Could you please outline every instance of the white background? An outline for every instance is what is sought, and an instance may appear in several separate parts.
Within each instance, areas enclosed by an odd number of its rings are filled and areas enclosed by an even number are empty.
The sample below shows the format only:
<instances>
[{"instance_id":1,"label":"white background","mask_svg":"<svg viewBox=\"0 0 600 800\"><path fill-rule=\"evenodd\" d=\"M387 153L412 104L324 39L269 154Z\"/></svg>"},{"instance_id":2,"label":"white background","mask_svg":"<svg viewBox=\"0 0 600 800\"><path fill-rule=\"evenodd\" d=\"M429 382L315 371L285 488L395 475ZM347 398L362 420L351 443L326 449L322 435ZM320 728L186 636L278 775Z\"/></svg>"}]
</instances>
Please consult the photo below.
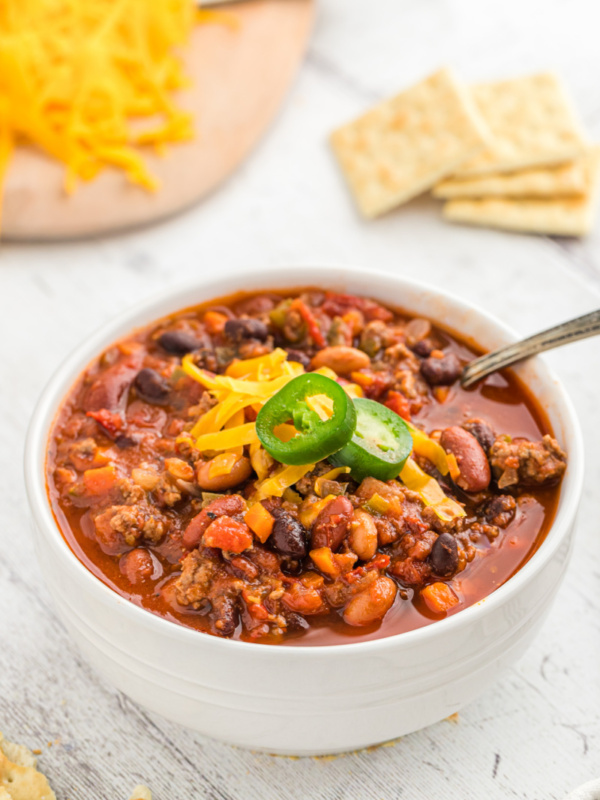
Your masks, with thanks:
<instances>
[{"instance_id":1,"label":"white background","mask_svg":"<svg viewBox=\"0 0 600 800\"><path fill-rule=\"evenodd\" d=\"M387 747L329 760L292 760L241 751L200 737L145 712L112 689L82 661L53 612L33 554L21 469L24 434L35 400L55 367L82 338L134 301L184 279L234 267L339 263L371 266L421 278L476 301L525 334L599 306L600 232L581 242L513 235L446 225L435 202L424 198L375 223L358 219L325 144L329 131L380 99L445 64L453 64L468 81L502 78L551 67L560 71L569 84L591 135L600 140L600 56L597 5L590 0L368 0L322 0L314 36L298 79L274 127L238 174L206 203L164 225L122 236L73 244L0 247L0 728L9 737L43 749L41 764L62 800L121 800L139 779L150 784L157 800L316 798L327 800L371 798L560 798L581 782L600 775L600 569L598 389L599 340L589 340L548 356L567 385L581 419L587 445L586 483L573 562L549 618L531 650L503 680L453 722L445 721Z\"/></svg>"}]
</instances>

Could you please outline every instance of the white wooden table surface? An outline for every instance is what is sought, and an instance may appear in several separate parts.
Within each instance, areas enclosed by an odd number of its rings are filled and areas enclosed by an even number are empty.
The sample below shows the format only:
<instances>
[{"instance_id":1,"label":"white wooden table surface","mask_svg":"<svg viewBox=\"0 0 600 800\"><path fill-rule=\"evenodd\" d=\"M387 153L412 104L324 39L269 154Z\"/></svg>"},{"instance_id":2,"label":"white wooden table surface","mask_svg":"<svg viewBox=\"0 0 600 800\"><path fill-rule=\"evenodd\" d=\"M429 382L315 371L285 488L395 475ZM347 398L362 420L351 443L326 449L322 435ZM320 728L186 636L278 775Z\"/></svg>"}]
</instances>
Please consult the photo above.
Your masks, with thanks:
<instances>
[{"instance_id":1,"label":"white wooden table surface","mask_svg":"<svg viewBox=\"0 0 600 800\"><path fill-rule=\"evenodd\" d=\"M598 410L600 340L590 340L549 356L567 386L582 421L587 445L587 474L574 558L550 617L528 654L498 685L461 713L458 722L444 721L388 747L329 760L292 760L241 751L196 735L134 706L90 669L75 650L54 613L34 559L21 468L24 434L36 397L58 363L78 341L133 301L190 276L216 270L265 264L358 263L416 276L475 300L525 334L599 306L600 230L583 243L448 226L440 220L438 204L424 198L373 224L358 220L324 142L328 131L379 99L448 62L471 80L493 79L551 67L561 71L570 85L591 133L600 141L600 51L593 2L586 0L507 0L493 3L459 0L322 0L315 34L302 72L273 130L233 180L205 204L165 224L125 236L73 244L0 247L0 728L7 736L43 750L41 761L61 800L121 800L139 779L150 784L157 800L232 800L406 798L560 798L580 783L600 775L600 445Z\"/></svg>"}]
</instances>

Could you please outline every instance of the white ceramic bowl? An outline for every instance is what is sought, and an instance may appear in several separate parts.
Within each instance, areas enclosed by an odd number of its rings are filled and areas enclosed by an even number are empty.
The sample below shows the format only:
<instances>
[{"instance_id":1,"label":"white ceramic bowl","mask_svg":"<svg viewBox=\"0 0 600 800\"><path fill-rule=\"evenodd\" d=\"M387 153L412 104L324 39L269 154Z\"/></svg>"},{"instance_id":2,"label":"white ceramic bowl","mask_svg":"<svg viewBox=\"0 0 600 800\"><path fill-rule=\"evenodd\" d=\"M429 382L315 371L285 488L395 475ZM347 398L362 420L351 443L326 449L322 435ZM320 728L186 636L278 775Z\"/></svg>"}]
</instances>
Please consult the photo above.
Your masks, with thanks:
<instances>
[{"instance_id":1,"label":"white ceramic bowl","mask_svg":"<svg viewBox=\"0 0 600 800\"><path fill-rule=\"evenodd\" d=\"M341 752L388 740L427 726L459 710L494 682L525 651L548 612L568 562L583 473L583 451L580 430L570 402L559 382L538 358L516 368L547 411L559 442L568 451L569 461L556 518L543 545L513 578L480 603L424 628L378 640L337 646L303 647L269 646L221 639L170 623L126 601L94 577L72 554L53 519L46 493L44 468L48 433L62 398L88 363L114 340L169 313L243 288L253 290L311 285L364 294L446 324L490 349L514 340L516 335L495 319L456 298L406 279L365 269L301 267L198 280L151 301L139 303L83 343L57 371L41 397L30 426L26 448L25 470L27 489L34 520L39 561L59 614L88 660L120 690L144 706L201 733L241 746L283 754L307 755Z\"/></svg>"}]
</instances>

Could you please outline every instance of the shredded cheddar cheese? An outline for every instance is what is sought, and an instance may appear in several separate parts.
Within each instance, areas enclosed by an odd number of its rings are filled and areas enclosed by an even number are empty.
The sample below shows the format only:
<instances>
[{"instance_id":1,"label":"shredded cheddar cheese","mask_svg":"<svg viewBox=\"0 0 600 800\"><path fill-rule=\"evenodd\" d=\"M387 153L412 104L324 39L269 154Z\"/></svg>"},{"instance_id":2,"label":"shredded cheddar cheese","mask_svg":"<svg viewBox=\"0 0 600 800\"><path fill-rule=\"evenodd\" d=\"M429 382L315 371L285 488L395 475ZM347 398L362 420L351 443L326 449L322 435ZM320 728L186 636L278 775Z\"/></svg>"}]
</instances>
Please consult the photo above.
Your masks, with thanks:
<instances>
[{"instance_id":1,"label":"shredded cheddar cheese","mask_svg":"<svg viewBox=\"0 0 600 800\"><path fill-rule=\"evenodd\" d=\"M189 83L176 51L187 41L196 22L229 22L228 18L196 10L191 0L8 0L0 3L0 186L15 144L33 145L66 165L64 187L70 194L80 180L90 180L107 166L118 167L132 183L153 191L159 184L149 171L139 148L149 146L162 155L167 145L193 138L193 115L177 106L172 93Z\"/></svg>"},{"instance_id":2,"label":"shredded cheddar cheese","mask_svg":"<svg viewBox=\"0 0 600 800\"><path fill-rule=\"evenodd\" d=\"M440 519L447 521L465 516L465 512L461 505L445 494L437 481L422 470L413 459L409 457L399 476L401 483L409 489L416 492L424 503L432 508Z\"/></svg>"},{"instance_id":3,"label":"shredded cheddar cheese","mask_svg":"<svg viewBox=\"0 0 600 800\"><path fill-rule=\"evenodd\" d=\"M191 378L203 385L218 403L198 418L190 433L196 449L214 456L211 476L226 473L235 462L230 456L240 457L243 453L243 447L249 445L250 462L258 478L252 499L254 503L269 497L282 497L287 489L315 468L315 464L296 466L278 464L262 447L257 435L255 422L247 422L244 412L248 407L258 412L266 402L292 379L305 371L301 364L289 361L285 350L278 348L266 355L234 362L227 367L224 375L218 375L200 368L194 363L192 353L182 359L182 369ZM425 504L431 507L441 519L448 520L465 515L464 510L458 503L446 496L438 482L422 470L413 459L409 457L399 477L401 482L408 488L418 493ZM438 443L412 425L413 453L425 457L433 463L442 475L453 474L456 466ZM330 399L321 394L306 398L307 405L323 419L328 419L332 410ZM320 497L326 488L326 482L351 471L348 467L334 468L316 480L315 491ZM274 432L284 442L298 434L290 422L278 425ZM367 505L377 513L386 513L390 503L375 494ZM321 368L318 373L336 379L336 373L327 368ZM343 387L348 391L353 384L347 384Z\"/></svg>"},{"instance_id":4,"label":"shredded cheddar cheese","mask_svg":"<svg viewBox=\"0 0 600 800\"><path fill-rule=\"evenodd\" d=\"M269 354L250 359L236 361L229 365L224 375L217 375L196 367L190 354L182 359L182 368L188 376L202 384L217 401L216 405L200 417L190 431L196 448L204 452L242 454L244 445L249 445L250 461L258 477L256 488L256 499L272 496L282 496L286 489L314 468L314 464L297 467L283 467L271 473L276 462L260 445L254 422L245 422L244 410L249 407L258 412L264 403L291 380L305 371L301 364L287 361L287 352L279 347ZM298 433L291 424L280 425L278 432L283 440L291 438ZM225 465L226 461L220 458L218 465Z\"/></svg>"}]
</instances>

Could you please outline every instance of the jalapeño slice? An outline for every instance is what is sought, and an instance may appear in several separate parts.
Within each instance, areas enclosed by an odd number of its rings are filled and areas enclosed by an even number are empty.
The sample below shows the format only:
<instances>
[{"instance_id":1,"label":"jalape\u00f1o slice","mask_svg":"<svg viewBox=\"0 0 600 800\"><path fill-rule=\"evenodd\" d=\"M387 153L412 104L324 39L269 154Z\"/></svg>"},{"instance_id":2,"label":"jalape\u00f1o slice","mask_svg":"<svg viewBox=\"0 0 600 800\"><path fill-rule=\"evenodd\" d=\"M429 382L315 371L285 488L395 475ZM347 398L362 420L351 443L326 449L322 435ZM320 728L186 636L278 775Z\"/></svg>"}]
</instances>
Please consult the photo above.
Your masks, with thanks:
<instances>
[{"instance_id":1,"label":"jalape\u00f1o slice","mask_svg":"<svg viewBox=\"0 0 600 800\"><path fill-rule=\"evenodd\" d=\"M292 465L303 465L315 463L326 458L349 442L355 429L357 416L354 405L342 387L333 380L317 373L308 373L295 377L264 404L256 419L256 432L265 450L279 462ZM309 406L307 399L323 395L330 400L332 405L331 416L322 420L318 413ZM298 433L285 442L275 434L277 426L291 422Z\"/></svg>"},{"instance_id":2,"label":"jalape\u00f1o slice","mask_svg":"<svg viewBox=\"0 0 600 800\"><path fill-rule=\"evenodd\" d=\"M329 458L330 462L336 466L350 466L353 479L360 481L369 476L386 482L398 476L411 452L413 444L409 427L399 415L378 402L363 398L358 398L353 401L357 414L357 422L354 434L346 446Z\"/></svg>"}]
</instances>

